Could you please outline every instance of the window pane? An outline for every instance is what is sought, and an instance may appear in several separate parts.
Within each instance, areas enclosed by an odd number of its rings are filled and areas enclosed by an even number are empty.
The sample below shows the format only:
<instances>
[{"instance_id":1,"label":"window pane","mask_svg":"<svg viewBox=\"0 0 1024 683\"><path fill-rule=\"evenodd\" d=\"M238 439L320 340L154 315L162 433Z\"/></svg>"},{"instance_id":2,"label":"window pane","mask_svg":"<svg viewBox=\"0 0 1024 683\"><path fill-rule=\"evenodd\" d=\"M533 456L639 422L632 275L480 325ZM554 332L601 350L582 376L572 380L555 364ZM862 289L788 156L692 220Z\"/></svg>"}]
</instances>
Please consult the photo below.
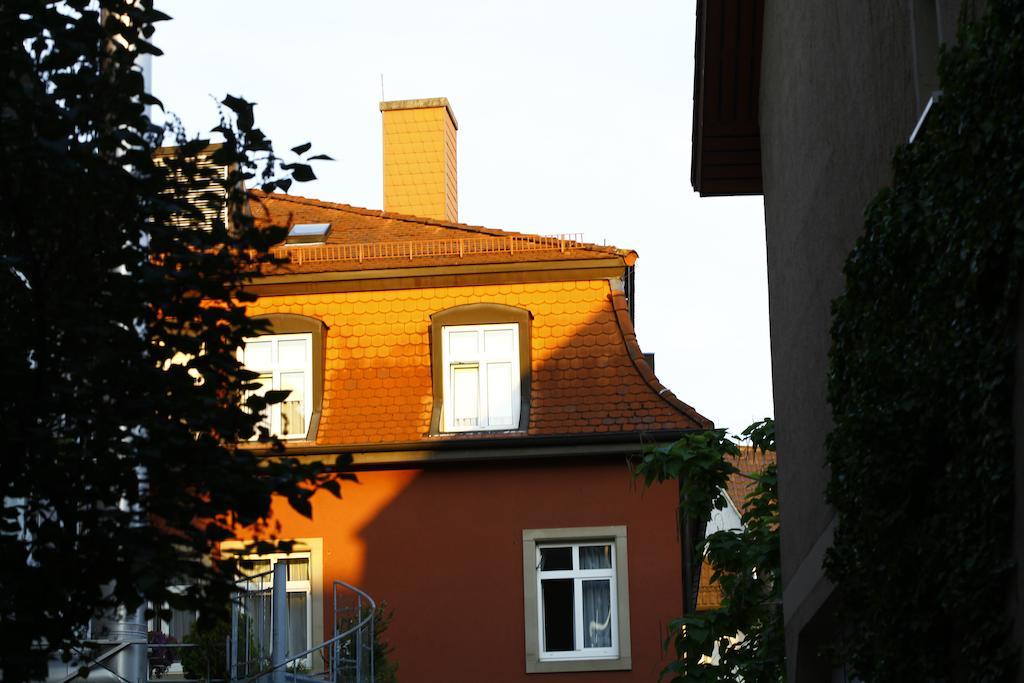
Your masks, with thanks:
<instances>
[{"instance_id":1,"label":"window pane","mask_svg":"<svg viewBox=\"0 0 1024 683\"><path fill-rule=\"evenodd\" d=\"M287 594L288 620L288 631L289 635L288 650L291 655L296 655L308 648L307 631L307 593L292 592Z\"/></svg>"},{"instance_id":2,"label":"window pane","mask_svg":"<svg viewBox=\"0 0 1024 683\"><path fill-rule=\"evenodd\" d=\"M308 558L291 558L284 560L287 564L287 581L309 581L309 562Z\"/></svg>"},{"instance_id":3,"label":"window pane","mask_svg":"<svg viewBox=\"0 0 1024 683\"><path fill-rule=\"evenodd\" d=\"M262 396L272 388L272 374L268 373L261 373L250 382L259 385L259 387L247 393Z\"/></svg>"},{"instance_id":4,"label":"window pane","mask_svg":"<svg viewBox=\"0 0 1024 683\"><path fill-rule=\"evenodd\" d=\"M545 547L540 549L540 571L572 570L572 547Z\"/></svg>"},{"instance_id":5,"label":"window pane","mask_svg":"<svg viewBox=\"0 0 1024 683\"><path fill-rule=\"evenodd\" d=\"M544 651L549 652L574 650L574 627L573 614L574 610L573 579L551 579L541 581L544 634Z\"/></svg>"},{"instance_id":6,"label":"window pane","mask_svg":"<svg viewBox=\"0 0 1024 683\"><path fill-rule=\"evenodd\" d=\"M278 342L278 367L282 369L300 368L304 368L306 364L306 342L302 339L292 339Z\"/></svg>"},{"instance_id":7,"label":"window pane","mask_svg":"<svg viewBox=\"0 0 1024 683\"><path fill-rule=\"evenodd\" d=\"M272 374L264 373L251 381L255 384L259 384L258 388L254 390L246 392L246 398L252 395L263 396L267 391L271 389L272 379ZM263 419L254 427L258 430L261 427L270 429L269 413L271 413L268 406L263 413Z\"/></svg>"},{"instance_id":8,"label":"window pane","mask_svg":"<svg viewBox=\"0 0 1024 683\"><path fill-rule=\"evenodd\" d=\"M487 408L488 424L493 425L511 425L513 417L512 372L512 363L488 363L487 368Z\"/></svg>"},{"instance_id":9,"label":"window pane","mask_svg":"<svg viewBox=\"0 0 1024 683\"><path fill-rule=\"evenodd\" d=\"M249 643L246 644L249 650L249 657L255 659L262 653L268 653L270 649L272 621L271 617L272 597L270 590L266 590L247 594L243 600L243 610L244 618L239 624L244 624L249 633Z\"/></svg>"},{"instance_id":10,"label":"window pane","mask_svg":"<svg viewBox=\"0 0 1024 683\"><path fill-rule=\"evenodd\" d=\"M478 425L479 399L479 368L475 366L453 366L451 383L453 396L451 401L452 421L453 426L474 426Z\"/></svg>"},{"instance_id":11,"label":"window pane","mask_svg":"<svg viewBox=\"0 0 1024 683\"><path fill-rule=\"evenodd\" d=\"M611 545L598 545L594 546L580 546L580 569L607 569L612 567L611 550Z\"/></svg>"},{"instance_id":12,"label":"window pane","mask_svg":"<svg viewBox=\"0 0 1024 683\"><path fill-rule=\"evenodd\" d=\"M182 643L196 620L196 614L194 610L186 610L172 609L170 615L170 619L168 631L168 635L172 636L177 643Z\"/></svg>"},{"instance_id":13,"label":"window pane","mask_svg":"<svg viewBox=\"0 0 1024 683\"><path fill-rule=\"evenodd\" d=\"M600 648L612 646L611 620L610 607L611 603L610 580L584 580L582 584L583 616L583 648Z\"/></svg>"},{"instance_id":14,"label":"window pane","mask_svg":"<svg viewBox=\"0 0 1024 683\"><path fill-rule=\"evenodd\" d=\"M514 348L514 333L510 328L503 330L489 330L484 332L484 345L485 351L489 354L499 354L508 357L512 356Z\"/></svg>"},{"instance_id":15,"label":"window pane","mask_svg":"<svg viewBox=\"0 0 1024 683\"><path fill-rule=\"evenodd\" d=\"M243 559L238 562L239 572L244 576L253 576L270 571L271 567L271 560L247 560ZM267 576L267 581L271 578Z\"/></svg>"},{"instance_id":16,"label":"window pane","mask_svg":"<svg viewBox=\"0 0 1024 683\"><path fill-rule=\"evenodd\" d=\"M283 435L298 434L305 432L305 414L303 403L305 388L304 373L293 373L281 373L280 378L280 389L292 392L281 404L281 430Z\"/></svg>"},{"instance_id":17,"label":"window pane","mask_svg":"<svg viewBox=\"0 0 1024 683\"><path fill-rule=\"evenodd\" d=\"M273 364L272 357L272 341L266 341L258 342L256 341L251 341L246 343L244 353L244 365L251 370L258 370L270 368Z\"/></svg>"},{"instance_id":18,"label":"window pane","mask_svg":"<svg viewBox=\"0 0 1024 683\"><path fill-rule=\"evenodd\" d=\"M478 347L478 333L475 331L462 331L458 332L450 332L449 337L450 361L470 360L474 360L479 356Z\"/></svg>"}]
</instances>

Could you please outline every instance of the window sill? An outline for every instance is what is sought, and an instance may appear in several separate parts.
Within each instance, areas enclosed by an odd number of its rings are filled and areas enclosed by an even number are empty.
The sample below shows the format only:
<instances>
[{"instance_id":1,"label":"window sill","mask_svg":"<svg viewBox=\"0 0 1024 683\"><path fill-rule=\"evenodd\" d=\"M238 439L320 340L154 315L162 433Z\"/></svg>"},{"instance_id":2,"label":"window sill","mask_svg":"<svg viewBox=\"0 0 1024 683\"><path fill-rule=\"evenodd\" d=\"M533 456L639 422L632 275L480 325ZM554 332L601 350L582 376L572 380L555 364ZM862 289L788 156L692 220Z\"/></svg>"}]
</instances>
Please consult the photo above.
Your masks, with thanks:
<instances>
[{"instance_id":1,"label":"window sill","mask_svg":"<svg viewBox=\"0 0 1024 683\"><path fill-rule=\"evenodd\" d=\"M483 435L492 436L499 436L503 435L516 436L522 436L527 434L527 429L511 428L497 428L495 429L480 429L453 431L443 431L431 433L427 435L432 438L470 438Z\"/></svg>"},{"instance_id":2,"label":"window sill","mask_svg":"<svg viewBox=\"0 0 1024 683\"><path fill-rule=\"evenodd\" d=\"M591 659L574 659L542 660L534 659L527 662L526 673L549 673L572 672L603 671L632 670L631 657L620 657L613 658Z\"/></svg>"}]
</instances>

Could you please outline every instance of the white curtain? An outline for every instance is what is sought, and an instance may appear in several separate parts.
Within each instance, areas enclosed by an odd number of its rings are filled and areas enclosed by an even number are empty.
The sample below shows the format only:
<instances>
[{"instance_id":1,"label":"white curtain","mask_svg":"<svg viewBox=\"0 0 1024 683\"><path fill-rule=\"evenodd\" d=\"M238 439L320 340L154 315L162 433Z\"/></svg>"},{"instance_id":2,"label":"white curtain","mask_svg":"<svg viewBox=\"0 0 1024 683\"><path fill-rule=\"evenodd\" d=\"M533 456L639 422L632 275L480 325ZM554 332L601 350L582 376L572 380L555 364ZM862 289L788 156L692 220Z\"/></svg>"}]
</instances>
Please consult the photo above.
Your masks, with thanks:
<instances>
[{"instance_id":1,"label":"white curtain","mask_svg":"<svg viewBox=\"0 0 1024 683\"><path fill-rule=\"evenodd\" d=\"M584 626L584 648L603 648L612 646L610 597L611 599L610 581L606 579L599 580L583 580L582 585L583 612Z\"/></svg>"}]
</instances>

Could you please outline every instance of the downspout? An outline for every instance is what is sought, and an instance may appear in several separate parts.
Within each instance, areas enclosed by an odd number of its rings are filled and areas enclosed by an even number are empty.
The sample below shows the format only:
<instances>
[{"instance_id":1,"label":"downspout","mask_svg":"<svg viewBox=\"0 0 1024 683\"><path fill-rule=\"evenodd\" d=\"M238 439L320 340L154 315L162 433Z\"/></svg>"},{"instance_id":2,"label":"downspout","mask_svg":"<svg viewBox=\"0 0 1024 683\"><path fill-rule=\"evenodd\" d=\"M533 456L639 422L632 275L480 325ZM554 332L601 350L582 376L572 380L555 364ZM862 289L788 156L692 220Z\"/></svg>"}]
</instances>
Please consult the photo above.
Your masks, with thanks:
<instances>
[{"instance_id":1,"label":"downspout","mask_svg":"<svg viewBox=\"0 0 1024 683\"><path fill-rule=\"evenodd\" d=\"M680 526L681 546L682 601L683 615L695 614L697 607L697 599L699 590L700 570L703 556L696 552L698 543L702 541L704 536L701 523L694 522L687 513L679 513L678 520ZM683 487L680 482L679 487L681 496Z\"/></svg>"},{"instance_id":2,"label":"downspout","mask_svg":"<svg viewBox=\"0 0 1024 683\"><path fill-rule=\"evenodd\" d=\"M689 519L689 514L681 513L679 517L679 522L682 528L681 556L682 578L682 613L685 617L695 611L696 599L691 599L692 587L692 560L694 543L692 537L692 529Z\"/></svg>"}]
</instances>

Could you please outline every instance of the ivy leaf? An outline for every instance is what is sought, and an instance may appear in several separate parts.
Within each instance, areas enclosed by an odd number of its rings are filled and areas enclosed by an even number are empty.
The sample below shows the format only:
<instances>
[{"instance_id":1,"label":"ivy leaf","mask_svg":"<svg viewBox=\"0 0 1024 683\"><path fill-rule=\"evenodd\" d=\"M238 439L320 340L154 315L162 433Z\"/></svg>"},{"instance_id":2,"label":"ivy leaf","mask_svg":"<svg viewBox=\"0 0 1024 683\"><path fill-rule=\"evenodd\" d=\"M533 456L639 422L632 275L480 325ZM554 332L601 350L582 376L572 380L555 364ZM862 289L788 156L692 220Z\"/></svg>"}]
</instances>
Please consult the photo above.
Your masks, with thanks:
<instances>
[{"instance_id":1,"label":"ivy leaf","mask_svg":"<svg viewBox=\"0 0 1024 683\"><path fill-rule=\"evenodd\" d=\"M243 131L251 131L254 125L254 104L242 98L228 94L221 103L236 113L238 127Z\"/></svg>"},{"instance_id":2,"label":"ivy leaf","mask_svg":"<svg viewBox=\"0 0 1024 683\"><path fill-rule=\"evenodd\" d=\"M288 163L281 166L285 169L291 171L292 178L296 181L301 182L307 182L317 179L312 169L308 164L298 163Z\"/></svg>"}]
</instances>

